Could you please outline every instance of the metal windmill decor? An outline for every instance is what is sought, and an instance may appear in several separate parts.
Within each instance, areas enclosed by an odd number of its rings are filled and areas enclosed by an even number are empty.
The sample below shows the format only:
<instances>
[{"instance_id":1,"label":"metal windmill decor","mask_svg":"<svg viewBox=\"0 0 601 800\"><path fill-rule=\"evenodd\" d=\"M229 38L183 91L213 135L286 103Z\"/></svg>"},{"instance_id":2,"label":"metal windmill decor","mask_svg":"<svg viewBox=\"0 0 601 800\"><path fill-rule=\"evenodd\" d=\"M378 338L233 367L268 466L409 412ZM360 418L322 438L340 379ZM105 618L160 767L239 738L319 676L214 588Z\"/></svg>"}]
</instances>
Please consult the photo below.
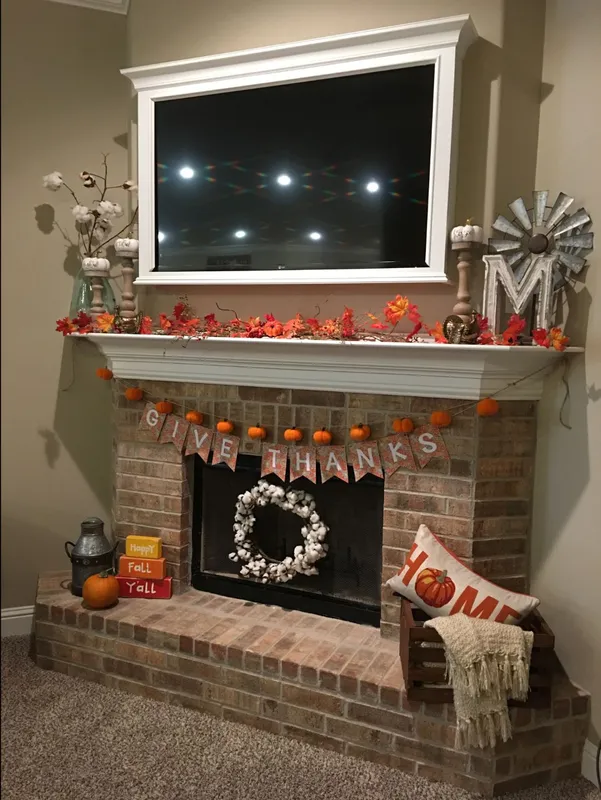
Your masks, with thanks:
<instances>
[{"instance_id":1,"label":"metal windmill decor","mask_svg":"<svg viewBox=\"0 0 601 800\"><path fill-rule=\"evenodd\" d=\"M522 314L531 297L536 294L535 325L541 328L550 328L554 293L569 281L572 276L580 274L586 262L586 257L593 247L593 233L589 231L592 223L590 216L583 207L568 216L568 210L575 199L561 192L551 207L548 203L548 191L533 191L533 208L528 209L522 196L508 205L515 218L511 221L500 214L491 227L504 237L488 239L490 254L483 257L485 264L485 279L483 303L483 313L494 328L497 322L499 282L503 287L515 313Z\"/></svg>"}]
</instances>

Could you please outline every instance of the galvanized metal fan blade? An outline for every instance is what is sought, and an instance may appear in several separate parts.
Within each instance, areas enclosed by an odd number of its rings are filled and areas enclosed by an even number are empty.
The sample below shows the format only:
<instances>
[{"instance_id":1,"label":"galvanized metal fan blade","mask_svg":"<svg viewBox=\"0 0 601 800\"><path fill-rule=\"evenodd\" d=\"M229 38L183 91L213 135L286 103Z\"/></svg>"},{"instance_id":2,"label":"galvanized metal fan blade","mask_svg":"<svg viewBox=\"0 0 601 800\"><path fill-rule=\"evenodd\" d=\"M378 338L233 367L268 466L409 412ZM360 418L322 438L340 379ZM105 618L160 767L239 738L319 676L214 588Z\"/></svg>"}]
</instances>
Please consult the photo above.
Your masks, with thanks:
<instances>
[{"instance_id":1,"label":"galvanized metal fan blade","mask_svg":"<svg viewBox=\"0 0 601 800\"><path fill-rule=\"evenodd\" d=\"M519 197L511 203L508 206L514 214L519 222L525 230L532 230L532 224L529 215L522 197Z\"/></svg>"},{"instance_id":2,"label":"galvanized metal fan blade","mask_svg":"<svg viewBox=\"0 0 601 800\"><path fill-rule=\"evenodd\" d=\"M527 254L525 251L520 251L507 256L506 259L507 264L512 268L525 258Z\"/></svg>"},{"instance_id":3,"label":"galvanized metal fan blade","mask_svg":"<svg viewBox=\"0 0 601 800\"><path fill-rule=\"evenodd\" d=\"M524 235L524 231L511 223L507 218L500 214L492 225L493 229L507 234L519 239L521 239Z\"/></svg>"},{"instance_id":4,"label":"galvanized metal fan blade","mask_svg":"<svg viewBox=\"0 0 601 800\"><path fill-rule=\"evenodd\" d=\"M551 233L556 237L559 237L568 232L572 231L576 233L580 232L576 230L591 221L591 219L586 209L581 208L572 215L561 221Z\"/></svg>"},{"instance_id":5,"label":"galvanized metal fan blade","mask_svg":"<svg viewBox=\"0 0 601 800\"><path fill-rule=\"evenodd\" d=\"M560 248L569 247L574 247L592 249L593 247L594 234L590 232L588 233L577 233L567 236L560 237L556 236L555 239L555 245Z\"/></svg>"},{"instance_id":6,"label":"galvanized metal fan blade","mask_svg":"<svg viewBox=\"0 0 601 800\"><path fill-rule=\"evenodd\" d=\"M548 199L548 190L533 191L533 225L536 227L541 227L544 223L544 216Z\"/></svg>"},{"instance_id":7,"label":"galvanized metal fan blade","mask_svg":"<svg viewBox=\"0 0 601 800\"><path fill-rule=\"evenodd\" d=\"M517 268L514 272L515 278L518 284L520 284L530 265L533 257L532 254L528 254L526 258Z\"/></svg>"},{"instance_id":8,"label":"galvanized metal fan blade","mask_svg":"<svg viewBox=\"0 0 601 800\"><path fill-rule=\"evenodd\" d=\"M547 219L546 224L547 228L552 228L565 214L570 206L573 202L574 198L568 196L561 191L555 202Z\"/></svg>"},{"instance_id":9,"label":"galvanized metal fan blade","mask_svg":"<svg viewBox=\"0 0 601 800\"><path fill-rule=\"evenodd\" d=\"M489 239L488 243L490 248L492 248L497 252L501 252L510 251L522 248L522 242L506 239Z\"/></svg>"},{"instance_id":10,"label":"galvanized metal fan blade","mask_svg":"<svg viewBox=\"0 0 601 800\"><path fill-rule=\"evenodd\" d=\"M564 273L560 270L558 268L554 268L553 273L553 288L554 290L558 289L562 287L567 283L567 279Z\"/></svg>"},{"instance_id":11,"label":"galvanized metal fan blade","mask_svg":"<svg viewBox=\"0 0 601 800\"><path fill-rule=\"evenodd\" d=\"M586 259L578 255L562 252L558 250L554 250L552 253L558 260L562 264L568 269L576 274L578 274L582 269L586 262Z\"/></svg>"}]
</instances>

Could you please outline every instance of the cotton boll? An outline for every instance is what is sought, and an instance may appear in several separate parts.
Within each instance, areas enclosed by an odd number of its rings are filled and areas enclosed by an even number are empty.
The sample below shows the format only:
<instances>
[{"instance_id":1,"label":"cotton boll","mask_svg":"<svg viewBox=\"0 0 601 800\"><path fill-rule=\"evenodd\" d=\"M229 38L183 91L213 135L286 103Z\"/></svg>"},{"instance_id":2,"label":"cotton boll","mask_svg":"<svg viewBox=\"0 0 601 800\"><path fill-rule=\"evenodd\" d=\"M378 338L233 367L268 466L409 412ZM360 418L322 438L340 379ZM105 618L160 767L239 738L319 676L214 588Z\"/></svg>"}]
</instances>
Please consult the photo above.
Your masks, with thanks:
<instances>
[{"instance_id":1,"label":"cotton boll","mask_svg":"<svg viewBox=\"0 0 601 800\"><path fill-rule=\"evenodd\" d=\"M297 557L301 555L303 551L303 547L299 545L294 548L294 556Z\"/></svg>"},{"instance_id":2,"label":"cotton boll","mask_svg":"<svg viewBox=\"0 0 601 800\"><path fill-rule=\"evenodd\" d=\"M312 513L310 517L310 521L311 523L315 523L319 522L319 517L316 513Z\"/></svg>"}]
</instances>

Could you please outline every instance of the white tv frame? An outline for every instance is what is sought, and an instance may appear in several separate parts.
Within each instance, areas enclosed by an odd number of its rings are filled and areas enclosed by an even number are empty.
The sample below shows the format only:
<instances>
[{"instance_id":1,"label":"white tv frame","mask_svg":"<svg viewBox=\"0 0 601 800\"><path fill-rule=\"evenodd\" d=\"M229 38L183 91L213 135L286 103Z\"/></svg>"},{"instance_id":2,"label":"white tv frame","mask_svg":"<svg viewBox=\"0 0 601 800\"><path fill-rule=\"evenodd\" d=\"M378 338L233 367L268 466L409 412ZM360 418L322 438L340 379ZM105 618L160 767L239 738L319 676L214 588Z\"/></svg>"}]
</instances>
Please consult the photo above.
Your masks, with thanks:
<instances>
[{"instance_id":1,"label":"white tv frame","mask_svg":"<svg viewBox=\"0 0 601 800\"><path fill-rule=\"evenodd\" d=\"M445 270L448 234L454 203L454 187L461 62L466 49L478 36L469 15L452 17L327 37L313 40L121 70L131 81L138 95L139 276L135 283L150 285L337 284L382 283L434 283L447 281ZM429 266L424 268L313 269L288 271L155 271L155 175L154 103L164 100L363 73L433 63L435 70L429 196L425 259Z\"/></svg>"}]
</instances>

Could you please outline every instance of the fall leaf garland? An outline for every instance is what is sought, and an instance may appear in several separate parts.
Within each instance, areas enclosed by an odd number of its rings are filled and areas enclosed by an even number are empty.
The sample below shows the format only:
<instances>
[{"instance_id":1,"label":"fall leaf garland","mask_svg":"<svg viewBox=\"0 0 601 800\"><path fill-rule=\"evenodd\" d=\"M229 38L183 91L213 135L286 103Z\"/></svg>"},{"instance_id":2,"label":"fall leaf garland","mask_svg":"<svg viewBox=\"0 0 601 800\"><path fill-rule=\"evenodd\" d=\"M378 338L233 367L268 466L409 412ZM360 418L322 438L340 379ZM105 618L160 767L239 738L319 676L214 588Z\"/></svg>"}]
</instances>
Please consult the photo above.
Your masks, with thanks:
<instances>
[{"instance_id":1,"label":"fall leaf garland","mask_svg":"<svg viewBox=\"0 0 601 800\"><path fill-rule=\"evenodd\" d=\"M378 340L412 342L422 329L437 343L448 343L440 321L431 328L425 325L417 307L404 296L398 295L384 306L382 317L368 312L358 319L353 309L346 307L341 315L320 321L317 317L303 317L300 313L286 321L280 321L271 314L243 319L236 315L228 321L219 321L213 312L199 318L185 299L180 300L169 315L160 313L157 327L150 316L142 317L139 333L143 335L156 334L170 335L185 339L193 338L202 339L210 337L245 338L348 340ZM56 329L65 336L71 334L104 333L119 332L115 327L115 316L108 313L100 314L95 321L81 311L75 318L65 317L57 321ZM518 346L526 328L525 320L514 314L501 334L491 332L488 320L477 314L476 318L479 329L478 344ZM532 332L533 338L537 345L562 351L568 346L569 340L557 326L548 331L543 328ZM405 318L412 323L411 331L401 334L396 331L399 322Z\"/></svg>"}]
</instances>

